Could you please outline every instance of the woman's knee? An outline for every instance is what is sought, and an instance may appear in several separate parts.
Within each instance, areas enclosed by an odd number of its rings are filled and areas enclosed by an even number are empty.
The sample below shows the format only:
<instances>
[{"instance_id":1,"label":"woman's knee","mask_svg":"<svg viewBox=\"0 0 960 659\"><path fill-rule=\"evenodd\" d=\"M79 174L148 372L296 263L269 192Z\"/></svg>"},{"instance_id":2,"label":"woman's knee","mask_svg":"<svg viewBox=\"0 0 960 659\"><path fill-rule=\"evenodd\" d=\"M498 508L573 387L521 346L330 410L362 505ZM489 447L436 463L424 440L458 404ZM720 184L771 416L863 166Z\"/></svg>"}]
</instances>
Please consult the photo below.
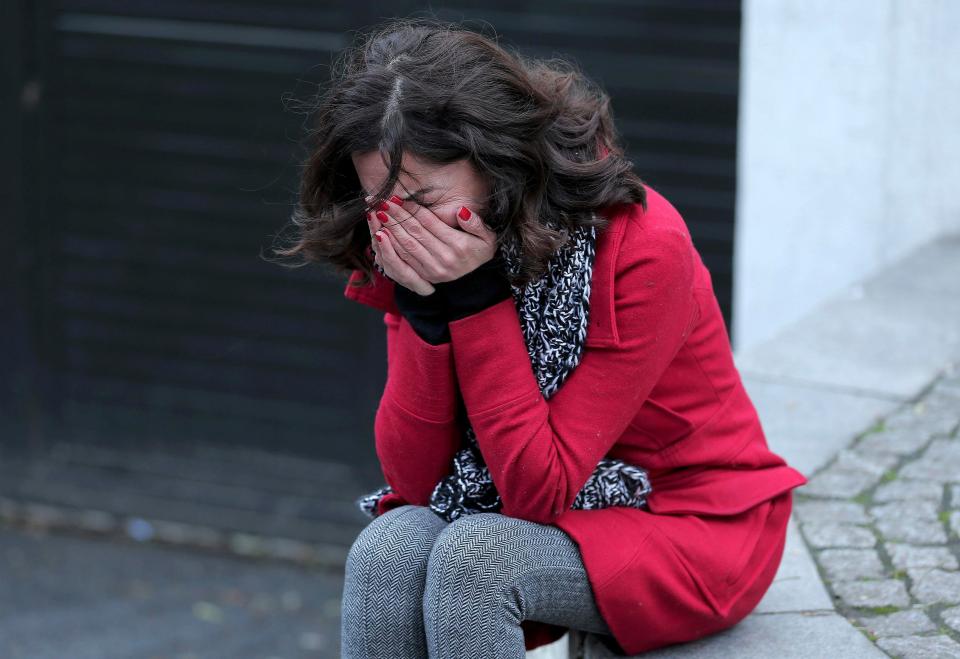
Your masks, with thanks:
<instances>
[{"instance_id":1,"label":"woman's knee","mask_svg":"<svg viewBox=\"0 0 960 659\"><path fill-rule=\"evenodd\" d=\"M453 595L457 597L465 596L472 599L485 600L493 590L501 590L508 585L515 567L519 565L524 543L518 524L522 521L495 513L476 513L461 517L448 525L436 538L429 557L427 567L426 600Z\"/></svg>"},{"instance_id":2,"label":"woman's knee","mask_svg":"<svg viewBox=\"0 0 960 659\"><path fill-rule=\"evenodd\" d=\"M567 540L565 533L557 527L539 524L491 512L464 515L446 526L436 539L430 555L430 570L439 575L445 573L467 575L473 571L481 575L489 575L491 567L498 566L502 569L521 566L526 553L539 547L552 546Z\"/></svg>"},{"instance_id":3,"label":"woman's knee","mask_svg":"<svg viewBox=\"0 0 960 659\"><path fill-rule=\"evenodd\" d=\"M392 509L373 519L358 535L350 547L346 561L345 571L354 573L375 566L380 571L389 570L391 566L397 569L417 563L425 564L435 540L445 524L443 520L425 506L403 505Z\"/></svg>"},{"instance_id":4,"label":"woman's knee","mask_svg":"<svg viewBox=\"0 0 960 659\"><path fill-rule=\"evenodd\" d=\"M583 569L579 551L574 543L561 529L495 513L478 513L462 517L449 524L436 538L427 563L425 602L425 615L429 611L431 600L443 610L441 600L450 599L483 602L493 599L503 601L511 599L518 592L518 581L524 572L538 568Z\"/></svg>"}]
</instances>

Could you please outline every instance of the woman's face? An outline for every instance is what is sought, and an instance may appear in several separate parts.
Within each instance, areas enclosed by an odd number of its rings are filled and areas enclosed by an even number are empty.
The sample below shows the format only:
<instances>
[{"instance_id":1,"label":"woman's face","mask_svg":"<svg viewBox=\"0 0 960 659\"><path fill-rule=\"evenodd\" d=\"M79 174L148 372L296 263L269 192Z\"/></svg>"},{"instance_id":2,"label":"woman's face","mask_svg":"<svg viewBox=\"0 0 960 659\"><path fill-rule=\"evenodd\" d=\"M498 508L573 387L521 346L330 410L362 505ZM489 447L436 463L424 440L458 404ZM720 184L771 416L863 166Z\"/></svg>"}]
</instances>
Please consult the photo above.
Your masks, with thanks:
<instances>
[{"instance_id":1,"label":"woman's face","mask_svg":"<svg viewBox=\"0 0 960 659\"><path fill-rule=\"evenodd\" d=\"M473 165L466 159L443 165L429 163L408 152L404 152L402 165L404 170L400 175L396 186L387 196L394 194L405 200L412 195L422 196L422 201L431 204L430 209L423 209L434 214L451 227L460 228L455 215L462 205L482 215L484 203L489 193L489 186ZM387 178L388 169L378 151L364 153L352 153L352 159L365 196L373 195Z\"/></svg>"}]
</instances>

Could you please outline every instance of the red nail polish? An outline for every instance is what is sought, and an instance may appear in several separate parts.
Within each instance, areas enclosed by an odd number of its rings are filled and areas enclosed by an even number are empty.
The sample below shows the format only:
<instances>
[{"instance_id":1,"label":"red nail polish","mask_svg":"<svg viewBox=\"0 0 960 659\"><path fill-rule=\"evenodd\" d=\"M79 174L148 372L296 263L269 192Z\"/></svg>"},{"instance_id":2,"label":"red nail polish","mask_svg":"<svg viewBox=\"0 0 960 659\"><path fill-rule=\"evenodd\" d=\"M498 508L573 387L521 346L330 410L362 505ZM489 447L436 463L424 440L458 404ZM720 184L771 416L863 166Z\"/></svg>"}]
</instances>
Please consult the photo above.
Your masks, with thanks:
<instances>
[{"instance_id":1,"label":"red nail polish","mask_svg":"<svg viewBox=\"0 0 960 659\"><path fill-rule=\"evenodd\" d=\"M385 224L388 220L388 216L384 212L380 211L377 211L376 214L377 219L381 222Z\"/></svg>"},{"instance_id":2,"label":"red nail polish","mask_svg":"<svg viewBox=\"0 0 960 659\"><path fill-rule=\"evenodd\" d=\"M394 195L390 197L390 202L391 202L397 205L402 205L403 201L403 200L398 197L397 195Z\"/></svg>"},{"instance_id":3,"label":"red nail polish","mask_svg":"<svg viewBox=\"0 0 960 659\"><path fill-rule=\"evenodd\" d=\"M379 206L380 211L385 211L389 210L389 205L385 202L381 202Z\"/></svg>"},{"instance_id":4,"label":"red nail polish","mask_svg":"<svg viewBox=\"0 0 960 659\"><path fill-rule=\"evenodd\" d=\"M382 237L380 232L379 231L374 234L378 242L382 242Z\"/></svg>"},{"instance_id":5,"label":"red nail polish","mask_svg":"<svg viewBox=\"0 0 960 659\"><path fill-rule=\"evenodd\" d=\"M471 211L464 206L459 209L458 215L460 219L465 221L470 219L472 215Z\"/></svg>"}]
</instances>

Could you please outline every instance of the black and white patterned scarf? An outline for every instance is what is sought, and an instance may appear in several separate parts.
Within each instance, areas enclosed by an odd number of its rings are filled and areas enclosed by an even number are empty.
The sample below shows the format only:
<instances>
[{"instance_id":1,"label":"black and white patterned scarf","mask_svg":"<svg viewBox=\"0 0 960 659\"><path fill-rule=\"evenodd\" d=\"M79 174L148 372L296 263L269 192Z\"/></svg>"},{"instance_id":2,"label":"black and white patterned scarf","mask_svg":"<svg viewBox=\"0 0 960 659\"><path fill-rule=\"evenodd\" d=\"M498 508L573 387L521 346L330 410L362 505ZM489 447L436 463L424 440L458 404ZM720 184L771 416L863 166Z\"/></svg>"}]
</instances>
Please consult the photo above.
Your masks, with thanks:
<instances>
[{"instance_id":1,"label":"black and white patterned scarf","mask_svg":"<svg viewBox=\"0 0 960 659\"><path fill-rule=\"evenodd\" d=\"M589 302L597 236L595 227L581 226L572 232L568 241L551 257L547 273L538 280L512 290L531 364L543 396L548 399L557 391L581 360L588 326ZM438 482L430 498L429 508L448 522L467 514L501 511L502 501L493 483L471 426L468 420L463 430L462 447L454 456L451 472ZM596 509L614 506L645 507L647 496L652 490L646 470L613 458L602 458L574 500L572 509ZM358 499L356 503L367 516L375 517L378 500L393 490L388 485ZM518 275L520 266L518 245L514 241L502 244L500 251L509 273Z\"/></svg>"}]
</instances>

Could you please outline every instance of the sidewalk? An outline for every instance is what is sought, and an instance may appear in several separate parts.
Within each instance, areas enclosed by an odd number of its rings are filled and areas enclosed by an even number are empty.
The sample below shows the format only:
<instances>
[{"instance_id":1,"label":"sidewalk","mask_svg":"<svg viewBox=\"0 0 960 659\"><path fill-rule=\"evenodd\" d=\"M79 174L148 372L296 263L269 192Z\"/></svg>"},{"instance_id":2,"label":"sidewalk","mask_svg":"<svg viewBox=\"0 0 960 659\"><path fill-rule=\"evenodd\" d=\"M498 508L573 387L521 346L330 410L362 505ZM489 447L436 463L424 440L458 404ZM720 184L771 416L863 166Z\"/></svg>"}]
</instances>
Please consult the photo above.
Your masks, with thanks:
<instances>
[{"instance_id":1,"label":"sidewalk","mask_svg":"<svg viewBox=\"0 0 960 659\"><path fill-rule=\"evenodd\" d=\"M777 657L782 659L832 657L960 657L960 436L960 243L956 234L922 247L878 275L832 299L766 343L734 357L763 422L771 448L808 476L810 483L795 490L795 507L785 554L775 582L756 610L737 626L714 636L642 655L651 658ZM584 654L587 659L612 656L587 636Z\"/></svg>"},{"instance_id":2,"label":"sidewalk","mask_svg":"<svg viewBox=\"0 0 960 659\"><path fill-rule=\"evenodd\" d=\"M137 544L105 538L0 528L0 657L7 659L329 659L339 656L339 618L343 575L322 569L312 570L275 561L268 562L152 544Z\"/></svg>"}]
</instances>

